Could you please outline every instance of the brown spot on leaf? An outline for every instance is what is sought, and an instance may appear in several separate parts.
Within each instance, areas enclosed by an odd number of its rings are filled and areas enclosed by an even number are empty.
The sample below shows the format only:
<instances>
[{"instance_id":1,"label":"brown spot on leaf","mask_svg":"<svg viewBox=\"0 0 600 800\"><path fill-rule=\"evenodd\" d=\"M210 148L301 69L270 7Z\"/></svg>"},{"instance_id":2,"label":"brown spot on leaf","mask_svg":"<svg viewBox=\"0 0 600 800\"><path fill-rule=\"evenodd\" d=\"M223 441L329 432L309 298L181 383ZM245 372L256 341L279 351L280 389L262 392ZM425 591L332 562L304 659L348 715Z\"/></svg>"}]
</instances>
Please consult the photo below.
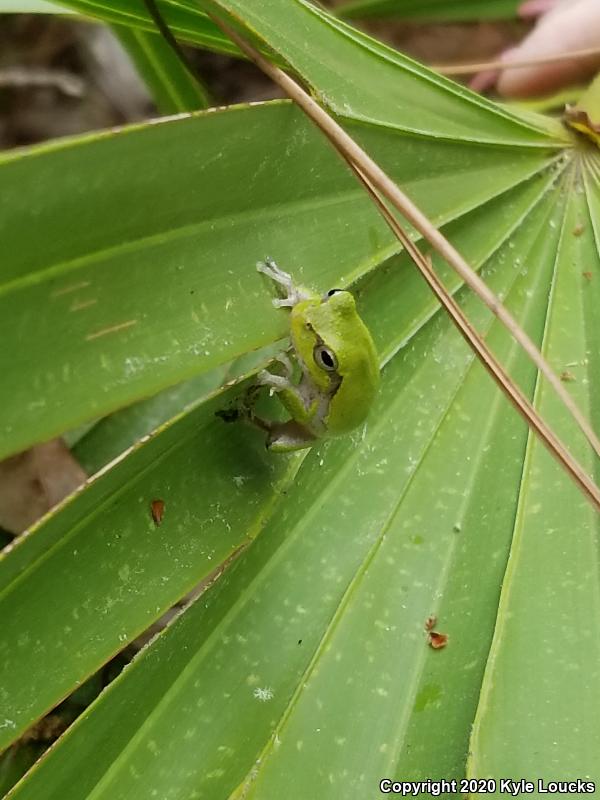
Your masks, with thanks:
<instances>
[{"instance_id":1,"label":"brown spot on leaf","mask_svg":"<svg viewBox=\"0 0 600 800\"><path fill-rule=\"evenodd\" d=\"M165 502L161 499L155 499L150 503L152 518L157 527L161 524L163 518L165 506Z\"/></svg>"},{"instance_id":2,"label":"brown spot on leaf","mask_svg":"<svg viewBox=\"0 0 600 800\"><path fill-rule=\"evenodd\" d=\"M586 271L582 273L585 278L589 281L593 280L592 279L592 272L590 271Z\"/></svg>"},{"instance_id":3,"label":"brown spot on leaf","mask_svg":"<svg viewBox=\"0 0 600 800\"><path fill-rule=\"evenodd\" d=\"M429 632L429 645L434 649L441 649L446 647L449 638L447 634L437 632L433 630Z\"/></svg>"},{"instance_id":4,"label":"brown spot on leaf","mask_svg":"<svg viewBox=\"0 0 600 800\"><path fill-rule=\"evenodd\" d=\"M568 370L565 370L560 373L560 380L564 382L572 382L576 381L576 378L574 374Z\"/></svg>"},{"instance_id":5,"label":"brown spot on leaf","mask_svg":"<svg viewBox=\"0 0 600 800\"><path fill-rule=\"evenodd\" d=\"M425 631L430 632L431 632L437 622L437 617L434 615L430 615L427 619L424 627Z\"/></svg>"},{"instance_id":6,"label":"brown spot on leaf","mask_svg":"<svg viewBox=\"0 0 600 800\"><path fill-rule=\"evenodd\" d=\"M581 223L577 223L572 232L573 235L577 237L582 235L581 234L585 231L585 226Z\"/></svg>"},{"instance_id":7,"label":"brown spot on leaf","mask_svg":"<svg viewBox=\"0 0 600 800\"><path fill-rule=\"evenodd\" d=\"M112 333L121 331L137 324L138 323L138 319L133 319L110 326L93 332L86 335L85 340L90 341Z\"/></svg>"}]
</instances>

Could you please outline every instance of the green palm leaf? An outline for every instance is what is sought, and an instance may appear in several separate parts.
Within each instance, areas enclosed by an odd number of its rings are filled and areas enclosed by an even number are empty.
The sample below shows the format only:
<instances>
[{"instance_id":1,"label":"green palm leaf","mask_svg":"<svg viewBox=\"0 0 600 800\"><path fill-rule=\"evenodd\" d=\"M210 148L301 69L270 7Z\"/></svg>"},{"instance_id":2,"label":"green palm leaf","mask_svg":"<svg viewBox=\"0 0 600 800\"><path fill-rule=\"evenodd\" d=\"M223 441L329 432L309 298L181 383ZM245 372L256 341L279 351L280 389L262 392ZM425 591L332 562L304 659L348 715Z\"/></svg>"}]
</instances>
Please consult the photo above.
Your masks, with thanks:
<instances>
[{"instance_id":1,"label":"green palm leaf","mask_svg":"<svg viewBox=\"0 0 600 800\"><path fill-rule=\"evenodd\" d=\"M6 453L213 368L285 334L285 323L253 269L256 259L270 253L300 280L318 288L352 284L381 356L384 383L370 420L357 434L288 458L266 454L258 433L215 417L245 386L244 381L196 403L106 470L0 561L0 605L5 627L0 672L5 745L198 582L225 572L133 662L14 791L14 798L184 798L361 797L377 793L379 778L458 778L474 776L595 779L598 726L589 708L600 687L597 665L597 523L594 513L495 388L332 150L289 103L221 111L25 151L0 163L8 196L6 229L22 247L0 294L4 338L13 357L1 366L11 388L3 398ZM541 116L518 116L445 81L302 2L218 3L292 66L484 276L569 384L581 407L598 423L598 326L597 151ZM592 472L596 466L577 430L508 334L442 264L434 264L513 376ZM64 289L76 284L97 294L96 317L80 322ZM425 621L433 613L450 642L440 652L428 648ZM164 521L157 529L147 506L156 496L166 501ZM135 318L136 324L90 339L88 334L109 325ZM206 24L190 5L172 4L172 11ZM112 18L121 4L104 2L96 11ZM43 413L32 406L32 386L46 402Z\"/></svg>"}]
</instances>

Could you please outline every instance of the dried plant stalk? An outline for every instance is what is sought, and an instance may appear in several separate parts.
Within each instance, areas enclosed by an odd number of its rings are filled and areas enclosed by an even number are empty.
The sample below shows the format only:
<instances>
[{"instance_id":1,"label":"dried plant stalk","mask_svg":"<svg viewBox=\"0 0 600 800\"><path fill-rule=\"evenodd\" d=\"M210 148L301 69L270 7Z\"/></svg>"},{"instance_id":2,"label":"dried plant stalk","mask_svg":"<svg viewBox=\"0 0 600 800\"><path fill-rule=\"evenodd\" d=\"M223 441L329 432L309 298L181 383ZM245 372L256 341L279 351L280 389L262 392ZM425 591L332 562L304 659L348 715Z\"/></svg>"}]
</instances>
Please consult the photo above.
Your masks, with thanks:
<instances>
[{"instance_id":1,"label":"dried plant stalk","mask_svg":"<svg viewBox=\"0 0 600 800\"><path fill-rule=\"evenodd\" d=\"M518 68L556 63L563 61L578 60L600 55L600 47L592 47L546 56L535 57L508 62L501 59L486 62L462 64L431 65L430 69L448 76L459 75L467 75L482 71L495 70L503 71Z\"/></svg>"},{"instance_id":2,"label":"dried plant stalk","mask_svg":"<svg viewBox=\"0 0 600 800\"><path fill-rule=\"evenodd\" d=\"M566 447L542 418L506 372L480 335L465 316L457 302L442 283L433 269L430 257L423 255L381 199L373 186L356 165L351 165L357 176L362 182L381 214L414 261L426 281L484 367L499 386L517 411L537 434L550 452L565 469L578 486L599 510L600 490L577 461L572 456Z\"/></svg>"}]
</instances>

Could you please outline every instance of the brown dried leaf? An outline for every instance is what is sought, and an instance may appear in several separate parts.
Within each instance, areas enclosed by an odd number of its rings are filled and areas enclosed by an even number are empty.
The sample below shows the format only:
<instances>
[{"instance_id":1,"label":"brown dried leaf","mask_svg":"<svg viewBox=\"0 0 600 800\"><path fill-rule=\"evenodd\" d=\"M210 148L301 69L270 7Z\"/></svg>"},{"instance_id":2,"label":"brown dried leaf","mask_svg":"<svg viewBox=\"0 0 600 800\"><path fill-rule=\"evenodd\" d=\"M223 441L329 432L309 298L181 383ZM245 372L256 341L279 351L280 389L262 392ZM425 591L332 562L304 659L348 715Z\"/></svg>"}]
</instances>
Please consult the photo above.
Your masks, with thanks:
<instances>
[{"instance_id":1,"label":"brown dried leaf","mask_svg":"<svg viewBox=\"0 0 600 800\"><path fill-rule=\"evenodd\" d=\"M86 480L87 475L72 455L63 440L59 438L36 446L0 462L0 526L11 533L18 534L25 530Z\"/></svg>"}]
</instances>

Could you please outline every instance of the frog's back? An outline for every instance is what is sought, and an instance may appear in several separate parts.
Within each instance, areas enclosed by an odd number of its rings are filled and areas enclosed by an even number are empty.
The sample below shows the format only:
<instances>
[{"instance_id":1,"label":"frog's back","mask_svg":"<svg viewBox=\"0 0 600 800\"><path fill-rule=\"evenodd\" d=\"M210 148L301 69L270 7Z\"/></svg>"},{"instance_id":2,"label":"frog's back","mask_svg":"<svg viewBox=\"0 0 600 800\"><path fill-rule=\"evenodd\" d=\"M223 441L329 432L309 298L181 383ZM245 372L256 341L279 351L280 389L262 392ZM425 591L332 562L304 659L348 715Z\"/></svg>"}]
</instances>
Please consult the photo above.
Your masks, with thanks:
<instances>
[{"instance_id":1,"label":"frog's back","mask_svg":"<svg viewBox=\"0 0 600 800\"><path fill-rule=\"evenodd\" d=\"M338 292L330 300L333 323L328 328L328 335L324 337L324 343L335 352L338 360L337 372L341 381L331 399L327 422L328 434L334 436L344 434L356 428L364 422L378 390L380 381L378 357L370 332L358 314L353 296L348 292Z\"/></svg>"}]
</instances>

